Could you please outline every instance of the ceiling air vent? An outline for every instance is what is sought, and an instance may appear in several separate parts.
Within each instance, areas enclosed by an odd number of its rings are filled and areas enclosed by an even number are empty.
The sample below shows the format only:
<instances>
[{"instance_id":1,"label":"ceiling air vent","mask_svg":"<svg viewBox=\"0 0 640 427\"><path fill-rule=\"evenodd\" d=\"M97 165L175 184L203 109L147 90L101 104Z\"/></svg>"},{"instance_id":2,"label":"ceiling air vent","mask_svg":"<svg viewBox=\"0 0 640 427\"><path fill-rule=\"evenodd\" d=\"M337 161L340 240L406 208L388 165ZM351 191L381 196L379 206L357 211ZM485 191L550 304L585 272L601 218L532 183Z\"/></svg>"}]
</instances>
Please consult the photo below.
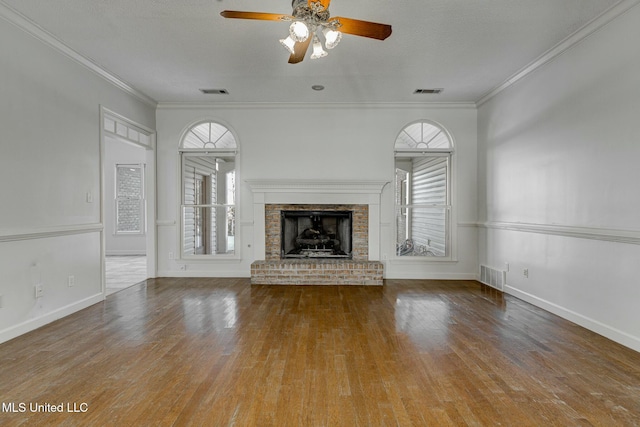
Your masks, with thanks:
<instances>
[{"instance_id":1,"label":"ceiling air vent","mask_svg":"<svg viewBox=\"0 0 640 427\"><path fill-rule=\"evenodd\" d=\"M431 89L417 89L412 93L417 94L440 94L445 89L441 88L433 88Z\"/></svg>"},{"instance_id":2,"label":"ceiling air vent","mask_svg":"<svg viewBox=\"0 0 640 427\"><path fill-rule=\"evenodd\" d=\"M230 93L225 89L200 89L200 91L204 94L211 94L226 95Z\"/></svg>"}]
</instances>

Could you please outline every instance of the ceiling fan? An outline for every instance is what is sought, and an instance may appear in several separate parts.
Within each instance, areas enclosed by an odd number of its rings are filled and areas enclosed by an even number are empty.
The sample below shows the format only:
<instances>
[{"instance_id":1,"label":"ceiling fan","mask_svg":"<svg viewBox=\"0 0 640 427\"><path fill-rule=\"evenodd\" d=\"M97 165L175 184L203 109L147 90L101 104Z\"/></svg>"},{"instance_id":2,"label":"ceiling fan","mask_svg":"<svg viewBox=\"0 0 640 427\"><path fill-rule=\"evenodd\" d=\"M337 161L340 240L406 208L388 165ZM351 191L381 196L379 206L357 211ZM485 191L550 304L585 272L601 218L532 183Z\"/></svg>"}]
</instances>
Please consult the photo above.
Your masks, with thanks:
<instances>
[{"instance_id":1,"label":"ceiling fan","mask_svg":"<svg viewBox=\"0 0 640 427\"><path fill-rule=\"evenodd\" d=\"M292 0L292 15L269 13L237 11L226 10L221 12L222 16L226 18L263 20L291 22L288 37L279 41L290 53L289 63L300 63L304 58L309 46L313 41L313 50L311 58L315 59L327 56L319 37L319 32L324 36L324 48L331 49L337 45L341 39L342 33L382 40L386 39L391 33L393 28L389 25L341 17L331 17L328 8L331 0Z\"/></svg>"}]
</instances>

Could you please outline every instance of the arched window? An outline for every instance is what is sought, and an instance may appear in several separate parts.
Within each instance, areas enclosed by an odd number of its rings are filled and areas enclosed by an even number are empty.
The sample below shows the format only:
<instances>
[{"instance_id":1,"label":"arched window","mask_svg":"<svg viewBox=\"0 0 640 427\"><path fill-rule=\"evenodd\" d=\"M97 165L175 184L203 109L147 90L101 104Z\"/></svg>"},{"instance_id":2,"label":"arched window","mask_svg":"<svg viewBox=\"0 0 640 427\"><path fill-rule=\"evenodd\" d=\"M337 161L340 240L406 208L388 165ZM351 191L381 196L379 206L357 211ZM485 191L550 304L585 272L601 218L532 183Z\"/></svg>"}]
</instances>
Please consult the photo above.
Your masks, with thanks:
<instances>
[{"instance_id":1,"label":"arched window","mask_svg":"<svg viewBox=\"0 0 640 427\"><path fill-rule=\"evenodd\" d=\"M228 128L218 123L209 121L194 125L186 132L181 144L181 148L186 149L236 149L237 146L235 138Z\"/></svg>"},{"instance_id":2,"label":"arched window","mask_svg":"<svg viewBox=\"0 0 640 427\"><path fill-rule=\"evenodd\" d=\"M447 132L439 126L427 121L420 121L408 125L402 130L396 139L395 146L395 151L424 150L436 150L453 151L453 146L451 140Z\"/></svg>"},{"instance_id":3,"label":"arched window","mask_svg":"<svg viewBox=\"0 0 640 427\"><path fill-rule=\"evenodd\" d=\"M197 123L185 132L180 144L181 174L181 256L185 258L205 256L231 256L235 255L236 235L236 211L237 187L236 163L237 145L235 137L227 127L212 121Z\"/></svg>"},{"instance_id":4,"label":"arched window","mask_svg":"<svg viewBox=\"0 0 640 427\"><path fill-rule=\"evenodd\" d=\"M453 145L450 135L444 128L430 121L423 120L407 125L398 135L395 142L395 194L396 256L403 257L417 256L426 257L450 257L451 179L450 180Z\"/></svg>"}]
</instances>

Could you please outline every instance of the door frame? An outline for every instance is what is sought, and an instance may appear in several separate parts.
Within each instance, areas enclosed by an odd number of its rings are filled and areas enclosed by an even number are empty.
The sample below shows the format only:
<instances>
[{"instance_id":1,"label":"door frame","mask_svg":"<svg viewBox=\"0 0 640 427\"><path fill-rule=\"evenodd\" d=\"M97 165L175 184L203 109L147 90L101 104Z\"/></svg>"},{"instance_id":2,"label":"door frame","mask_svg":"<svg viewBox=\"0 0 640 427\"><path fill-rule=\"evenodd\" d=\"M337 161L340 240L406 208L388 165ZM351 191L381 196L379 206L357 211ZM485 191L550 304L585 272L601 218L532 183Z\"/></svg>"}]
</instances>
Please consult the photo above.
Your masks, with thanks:
<instances>
[{"instance_id":1,"label":"door frame","mask_svg":"<svg viewBox=\"0 0 640 427\"><path fill-rule=\"evenodd\" d=\"M105 193L105 149L108 137L124 141L138 146L146 150L145 161L144 185L145 193L146 258L147 262L147 278L155 278L157 274L157 250L156 246L157 238L156 213L156 131L138 123L100 105L100 221L102 225L101 240L101 259L102 293L106 296L106 231L105 227L106 209L105 198L109 196ZM106 124L112 122L116 124L113 131L107 129ZM145 135L143 142L135 135Z\"/></svg>"}]
</instances>

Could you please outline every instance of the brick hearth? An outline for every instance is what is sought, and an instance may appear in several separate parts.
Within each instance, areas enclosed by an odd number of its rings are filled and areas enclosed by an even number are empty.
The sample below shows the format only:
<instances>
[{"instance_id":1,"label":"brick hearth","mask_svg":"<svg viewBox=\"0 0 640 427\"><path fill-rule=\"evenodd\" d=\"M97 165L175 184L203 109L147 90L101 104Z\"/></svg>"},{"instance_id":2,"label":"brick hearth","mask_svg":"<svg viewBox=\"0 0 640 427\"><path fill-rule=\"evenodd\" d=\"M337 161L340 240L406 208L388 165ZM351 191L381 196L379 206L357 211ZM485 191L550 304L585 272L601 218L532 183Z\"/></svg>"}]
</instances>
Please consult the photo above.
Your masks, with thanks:
<instances>
[{"instance_id":1,"label":"brick hearth","mask_svg":"<svg viewBox=\"0 0 640 427\"><path fill-rule=\"evenodd\" d=\"M258 285L271 285L275 284L284 285L374 285L381 286L383 282L383 264L378 261L335 260L329 259L317 260L297 259L295 260L266 260L253 262L251 266L251 284Z\"/></svg>"}]
</instances>

